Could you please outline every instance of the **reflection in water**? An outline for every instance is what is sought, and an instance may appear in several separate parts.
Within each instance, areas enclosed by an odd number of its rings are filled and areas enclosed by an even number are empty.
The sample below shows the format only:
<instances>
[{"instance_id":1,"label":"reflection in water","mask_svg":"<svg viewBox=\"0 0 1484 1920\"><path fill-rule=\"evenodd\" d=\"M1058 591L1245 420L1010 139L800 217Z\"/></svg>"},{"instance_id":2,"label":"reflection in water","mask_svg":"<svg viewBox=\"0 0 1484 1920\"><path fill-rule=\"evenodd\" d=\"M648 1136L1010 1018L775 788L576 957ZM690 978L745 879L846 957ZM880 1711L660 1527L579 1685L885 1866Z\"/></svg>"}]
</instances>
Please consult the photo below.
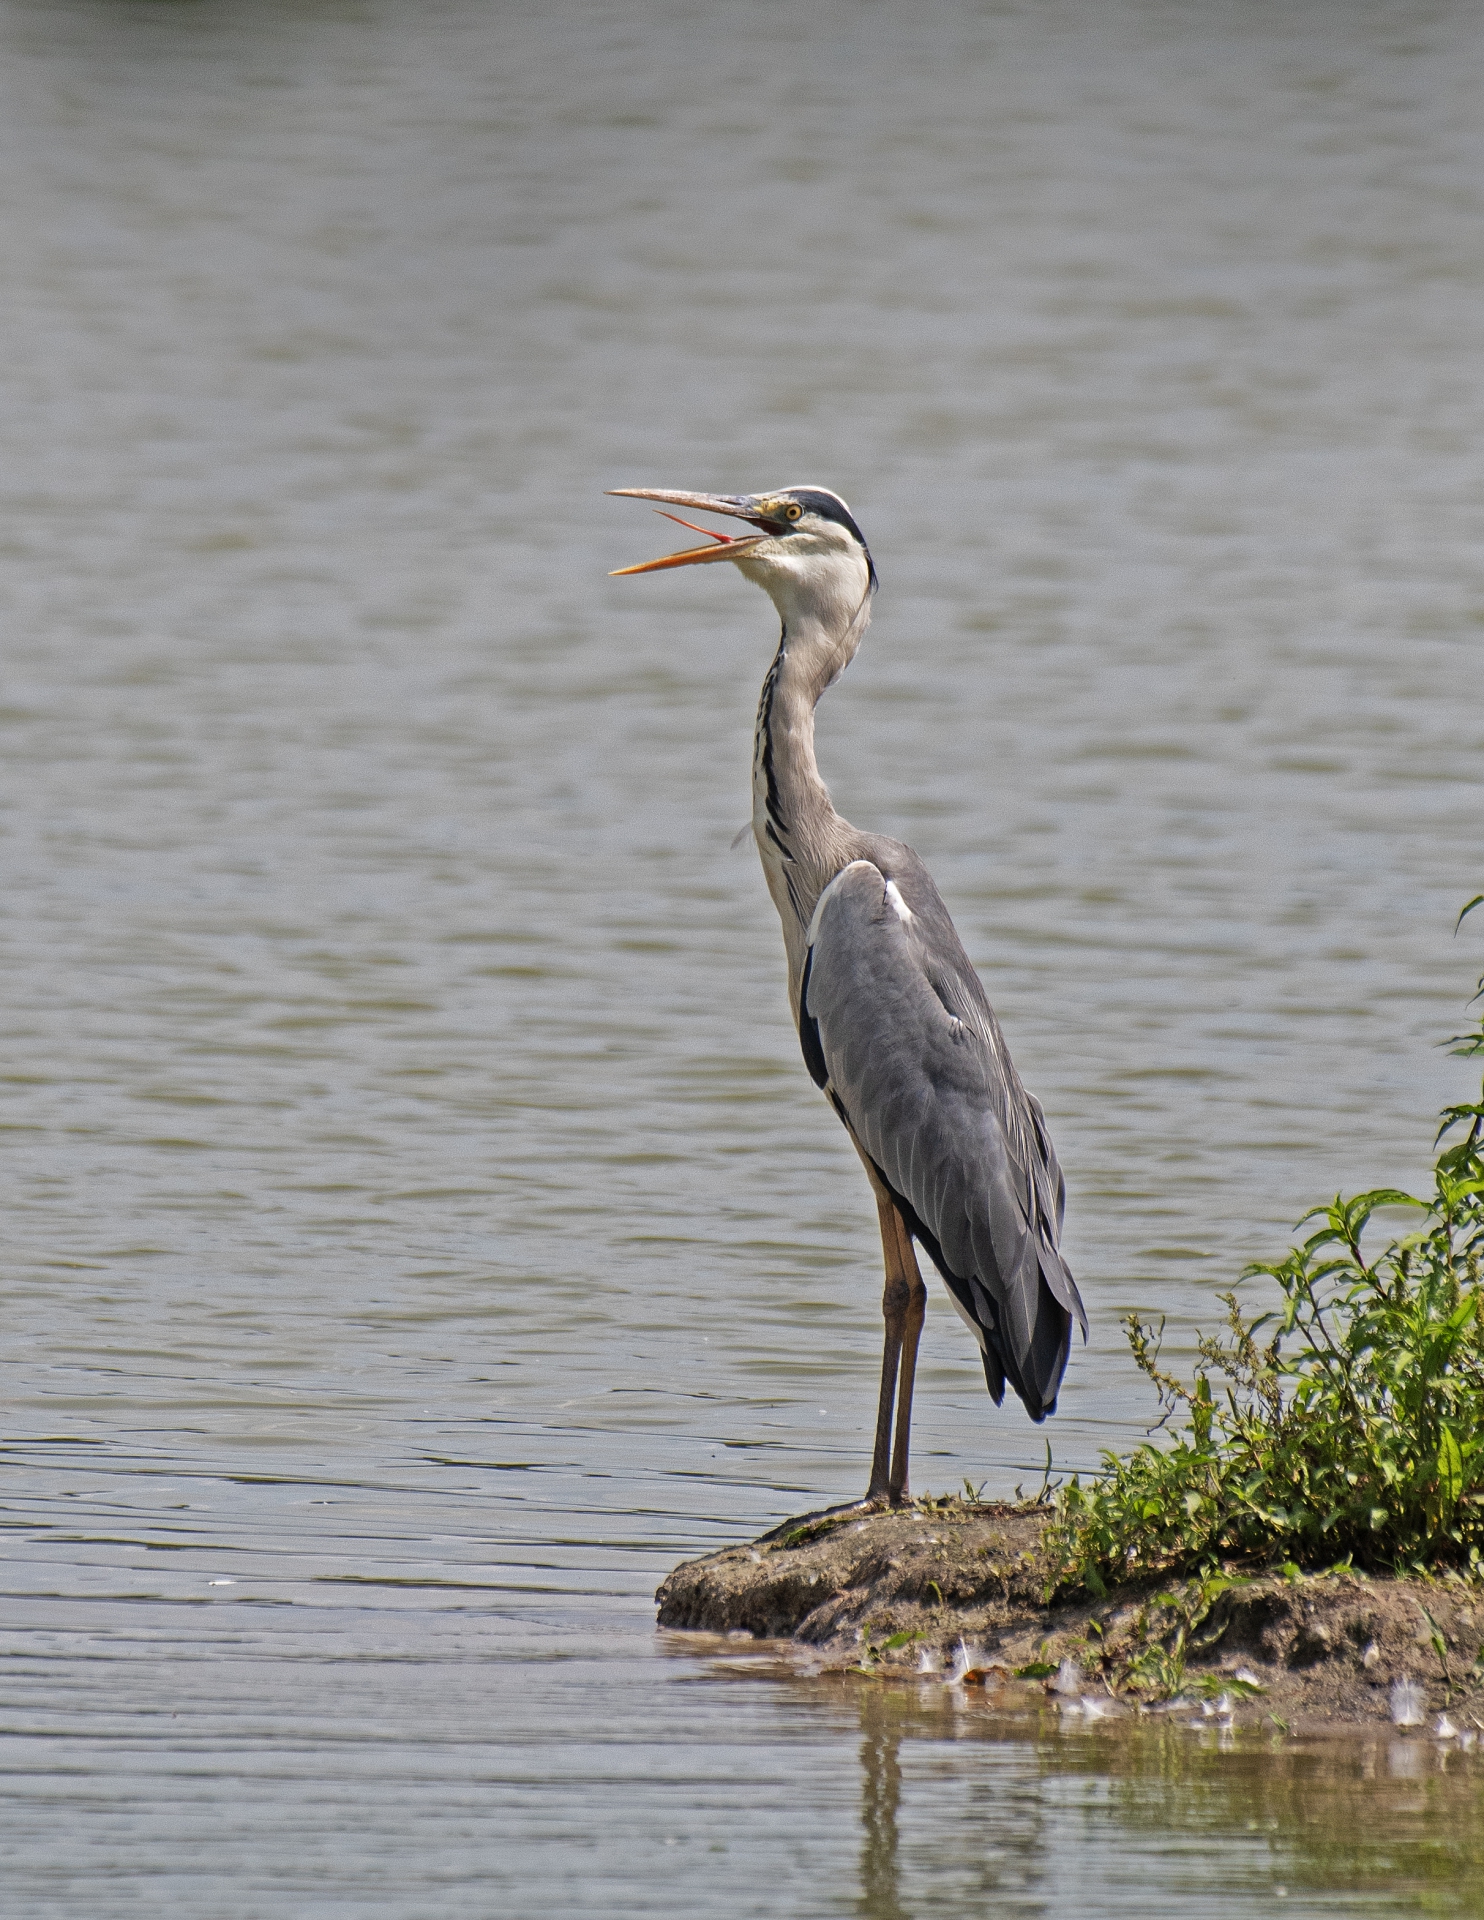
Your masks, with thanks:
<instances>
[{"instance_id":1,"label":"reflection in water","mask_svg":"<svg viewBox=\"0 0 1484 1920\"><path fill-rule=\"evenodd\" d=\"M1480 1911L1472 1889L1484 1885L1484 1755L1451 1752L1424 1733L1399 1737L1390 1727L1363 1734L1301 1741L1260 1726L1228 1734L1192 1728L1182 1716L1064 1727L1055 1711L1005 1713L992 1695L952 1697L936 1682L919 1688L862 1682L848 1710L859 1731L861 1845L856 1910L866 1920L905 1920L919 1906L967 1912L969 1899L993 1898L999 1911L1062 1911L1078 1878L1078 1850L1106 1846L1113 1833L1132 1843L1106 1855L1101 1896L1108 1912L1136 1911L1141 1876L1181 1895L1186 1914L1245 1910L1244 1898L1342 1901L1345 1914L1391 1914L1424 1897L1429 1912L1470 1917ZM815 1681L795 1697L805 1715L830 1711ZM1027 1772L1039 1778L1040 1792L1025 1791Z\"/></svg>"},{"instance_id":2,"label":"reflection in water","mask_svg":"<svg viewBox=\"0 0 1484 1920\"><path fill-rule=\"evenodd\" d=\"M862 1775L861 1798L860 1914L867 1920L906 1920L906 1911L901 1904L898 1869L898 1813L901 1795L900 1746L901 1742L900 1699L883 1687L863 1690L860 1705L862 1737L860 1751Z\"/></svg>"}]
</instances>

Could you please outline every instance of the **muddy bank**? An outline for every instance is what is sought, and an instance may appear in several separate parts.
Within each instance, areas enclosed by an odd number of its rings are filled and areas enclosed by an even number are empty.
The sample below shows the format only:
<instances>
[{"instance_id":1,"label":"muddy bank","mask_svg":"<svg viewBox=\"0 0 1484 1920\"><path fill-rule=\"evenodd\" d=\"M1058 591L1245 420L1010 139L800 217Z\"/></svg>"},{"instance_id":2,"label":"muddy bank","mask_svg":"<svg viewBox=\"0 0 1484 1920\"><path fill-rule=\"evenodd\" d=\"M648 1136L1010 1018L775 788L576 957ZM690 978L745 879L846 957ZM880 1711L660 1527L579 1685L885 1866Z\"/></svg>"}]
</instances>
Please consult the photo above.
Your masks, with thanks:
<instances>
[{"instance_id":1,"label":"muddy bank","mask_svg":"<svg viewBox=\"0 0 1484 1920\"><path fill-rule=\"evenodd\" d=\"M1434 1731L1440 1716L1471 1746L1484 1726L1484 1590L1455 1580L1423 1581L1344 1574L1257 1577L1214 1595L1168 1583L1157 1590L1113 1592L1101 1600L1046 1606L1045 1509L958 1505L786 1525L761 1540L678 1566L657 1593L661 1626L787 1642L813 1652L821 1667L889 1675L948 1673L969 1663L968 1685L1043 1691L1069 1711L1120 1712L1186 1700L1237 1725L1275 1722L1296 1731L1390 1724L1397 1704L1412 1709L1423 1727ZM1415 1694L1398 1701L1398 1681L1411 1682Z\"/></svg>"}]
</instances>

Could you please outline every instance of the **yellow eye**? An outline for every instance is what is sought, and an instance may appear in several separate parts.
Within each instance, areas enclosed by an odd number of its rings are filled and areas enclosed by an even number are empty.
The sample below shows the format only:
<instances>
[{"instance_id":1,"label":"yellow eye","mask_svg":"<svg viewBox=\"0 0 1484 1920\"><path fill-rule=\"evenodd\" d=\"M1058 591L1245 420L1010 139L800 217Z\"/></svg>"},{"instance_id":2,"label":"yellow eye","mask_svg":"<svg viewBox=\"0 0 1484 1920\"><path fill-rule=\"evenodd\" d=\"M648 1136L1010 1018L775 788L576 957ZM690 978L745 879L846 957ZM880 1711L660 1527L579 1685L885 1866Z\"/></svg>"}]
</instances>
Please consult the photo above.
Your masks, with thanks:
<instances>
[{"instance_id":1,"label":"yellow eye","mask_svg":"<svg viewBox=\"0 0 1484 1920\"><path fill-rule=\"evenodd\" d=\"M784 511L786 519L791 522L796 522L801 518L803 509L797 502L787 504Z\"/></svg>"}]
</instances>

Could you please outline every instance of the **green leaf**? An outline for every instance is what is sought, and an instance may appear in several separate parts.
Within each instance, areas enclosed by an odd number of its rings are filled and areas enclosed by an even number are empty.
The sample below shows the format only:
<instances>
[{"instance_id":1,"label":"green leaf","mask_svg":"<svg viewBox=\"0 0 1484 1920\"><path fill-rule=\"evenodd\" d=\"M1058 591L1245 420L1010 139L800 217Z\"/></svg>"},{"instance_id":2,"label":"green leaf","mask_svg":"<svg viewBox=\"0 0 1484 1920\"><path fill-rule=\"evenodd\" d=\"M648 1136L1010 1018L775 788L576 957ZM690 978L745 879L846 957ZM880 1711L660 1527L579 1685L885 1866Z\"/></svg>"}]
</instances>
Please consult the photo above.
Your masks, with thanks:
<instances>
[{"instance_id":1,"label":"green leaf","mask_svg":"<svg viewBox=\"0 0 1484 1920\"><path fill-rule=\"evenodd\" d=\"M1014 1670L1015 1677L1027 1679L1044 1679L1055 1675L1059 1671L1057 1663L1044 1661L1031 1663Z\"/></svg>"},{"instance_id":2,"label":"green leaf","mask_svg":"<svg viewBox=\"0 0 1484 1920\"><path fill-rule=\"evenodd\" d=\"M1455 924L1455 935L1461 926L1465 918L1477 907L1484 903L1484 893L1472 898L1461 910Z\"/></svg>"},{"instance_id":3,"label":"green leaf","mask_svg":"<svg viewBox=\"0 0 1484 1920\"><path fill-rule=\"evenodd\" d=\"M1379 1207L1407 1207L1427 1210L1430 1203L1398 1189L1388 1188L1375 1190L1359 1197L1360 1201L1365 1204L1365 1218L1369 1218L1370 1212Z\"/></svg>"},{"instance_id":4,"label":"green leaf","mask_svg":"<svg viewBox=\"0 0 1484 1920\"><path fill-rule=\"evenodd\" d=\"M1451 1428L1445 1423L1441 1430L1440 1444L1435 1467L1439 1493L1446 1509L1455 1506L1464 1490L1463 1456L1457 1439Z\"/></svg>"},{"instance_id":5,"label":"green leaf","mask_svg":"<svg viewBox=\"0 0 1484 1920\"><path fill-rule=\"evenodd\" d=\"M1266 1688L1260 1682L1243 1680L1223 1671L1203 1675L1194 1681L1186 1680L1185 1692L1200 1698L1217 1698L1223 1694L1228 1694L1234 1699L1244 1700L1251 1699L1265 1692Z\"/></svg>"}]
</instances>

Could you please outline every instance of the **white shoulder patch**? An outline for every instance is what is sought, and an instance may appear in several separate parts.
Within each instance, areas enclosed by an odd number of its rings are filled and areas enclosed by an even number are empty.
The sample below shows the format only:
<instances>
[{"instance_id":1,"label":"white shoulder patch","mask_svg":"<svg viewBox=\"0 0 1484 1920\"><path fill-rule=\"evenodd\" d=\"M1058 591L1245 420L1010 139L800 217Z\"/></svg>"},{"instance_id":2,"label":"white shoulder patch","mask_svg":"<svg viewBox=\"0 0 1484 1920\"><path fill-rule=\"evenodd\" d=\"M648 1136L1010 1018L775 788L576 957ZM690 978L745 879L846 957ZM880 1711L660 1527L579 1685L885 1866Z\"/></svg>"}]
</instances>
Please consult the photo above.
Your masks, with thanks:
<instances>
[{"instance_id":1,"label":"white shoulder patch","mask_svg":"<svg viewBox=\"0 0 1484 1920\"><path fill-rule=\"evenodd\" d=\"M885 889L886 898L903 924L910 924L914 917L894 881L887 881Z\"/></svg>"},{"instance_id":2,"label":"white shoulder patch","mask_svg":"<svg viewBox=\"0 0 1484 1920\"><path fill-rule=\"evenodd\" d=\"M812 949L817 937L823 912L828 901L845 876L858 869L864 869L881 876L872 863L863 859L848 863L829 883L820 894L810 920L806 937L806 945Z\"/></svg>"}]
</instances>

